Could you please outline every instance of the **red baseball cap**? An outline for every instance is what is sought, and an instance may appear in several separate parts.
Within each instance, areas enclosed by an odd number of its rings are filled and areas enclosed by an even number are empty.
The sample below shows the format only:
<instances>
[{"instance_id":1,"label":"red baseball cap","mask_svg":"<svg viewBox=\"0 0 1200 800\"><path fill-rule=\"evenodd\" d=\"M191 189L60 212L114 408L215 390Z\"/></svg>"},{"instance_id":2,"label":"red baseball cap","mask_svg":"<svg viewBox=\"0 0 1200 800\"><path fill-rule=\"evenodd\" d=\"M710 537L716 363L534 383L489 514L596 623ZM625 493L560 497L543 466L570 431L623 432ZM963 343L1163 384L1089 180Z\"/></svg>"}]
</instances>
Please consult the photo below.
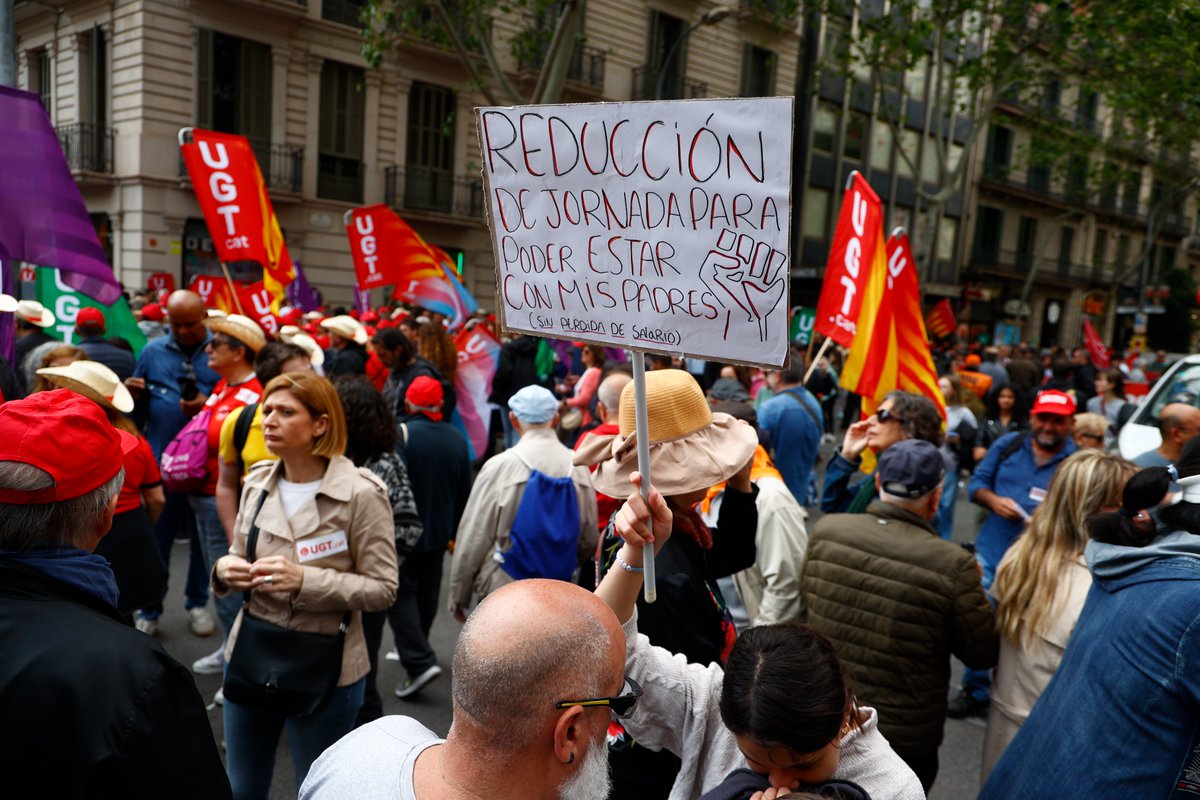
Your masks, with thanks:
<instances>
[{"instance_id":1,"label":"red baseball cap","mask_svg":"<svg viewBox=\"0 0 1200 800\"><path fill-rule=\"evenodd\" d=\"M158 303L148 303L142 307L141 311L142 319L153 321L161 321L164 316L162 308Z\"/></svg>"},{"instance_id":2,"label":"red baseball cap","mask_svg":"<svg viewBox=\"0 0 1200 800\"><path fill-rule=\"evenodd\" d=\"M115 428L97 403L67 388L36 393L24 399L0 404L0 460L26 464L47 471L53 478L53 486L35 490L0 489L0 503L23 505L51 503L77 498L95 490L114 477L123 466L125 455L137 447L138 438Z\"/></svg>"},{"instance_id":3,"label":"red baseball cap","mask_svg":"<svg viewBox=\"0 0 1200 800\"><path fill-rule=\"evenodd\" d=\"M78 310L76 318L76 326L94 325L99 326L102 330L106 328L105 318L103 313L100 309L93 307L85 307Z\"/></svg>"},{"instance_id":4,"label":"red baseball cap","mask_svg":"<svg viewBox=\"0 0 1200 800\"><path fill-rule=\"evenodd\" d=\"M1072 416L1076 411L1076 405L1074 399L1067 393L1056 390L1045 390L1038 393L1030 414L1055 414L1065 416Z\"/></svg>"},{"instance_id":5,"label":"red baseball cap","mask_svg":"<svg viewBox=\"0 0 1200 800\"><path fill-rule=\"evenodd\" d=\"M442 414L441 409L444 397L440 382L428 376L424 375L416 378L409 384L404 398L418 410L435 420L442 420Z\"/></svg>"}]
</instances>

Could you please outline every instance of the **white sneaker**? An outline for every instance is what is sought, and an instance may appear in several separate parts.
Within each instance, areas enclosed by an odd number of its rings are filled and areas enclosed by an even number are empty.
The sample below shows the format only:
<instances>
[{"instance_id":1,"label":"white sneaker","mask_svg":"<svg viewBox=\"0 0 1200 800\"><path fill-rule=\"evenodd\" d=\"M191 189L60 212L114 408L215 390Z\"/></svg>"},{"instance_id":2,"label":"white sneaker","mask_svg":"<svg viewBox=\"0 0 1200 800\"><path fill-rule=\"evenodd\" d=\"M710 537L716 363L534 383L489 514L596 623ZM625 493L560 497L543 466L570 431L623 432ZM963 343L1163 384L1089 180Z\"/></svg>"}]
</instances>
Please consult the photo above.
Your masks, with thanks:
<instances>
[{"instance_id":1,"label":"white sneaker","mask_svg":"<svg viewBox=\"0 0 1200 800\"><path fill-rule=\"evenodd\" d=\"M224 663L223 653L224 647L222 643L222 647L210 654L195 661L192 666L194 672L202 675L219 674L223 673Z\"/></svg>"},{"instance_id":2,"label":"white sneaker","mask_svg":"<svg viewBox=\"0 0 1200 800\"><path fill-rule=\"evenodd\" d=\"M436 664L435 664L414 678L408 678L399 686L395 689L395 697L402 699L407 698L415 694L434 680L442 675L442 669Z\"/></svg>"},{"instance_id":3,"label":"white sneaker","mask_svg":"<svg viewBox=\"0 0 1200 800\"><path fill-rule=\"evenodd\" d=\"M191 608L187 610L190 630L195 636L202 637L206 637L212 634L215 630L215 621L212 615L205 606Z\"/></svg>"},{"instance_id":4,"label":"white sneaker","mask_svg":"<svg viewBox=\"0 0 1200 800\"><path fill-rule=\"evenodd\" d=\"M390 661L394 661L399 662L400 658L397 649L394 648L387 652L385 656L385 660Z\"/></svg>"},{"instance_id":5,"label":"white sneaker","mask_svg":"<svg viewBox=\"0 0 1200 800\"><path fill-rule=\"evenodd\" d=\"M223 688L219 688L214 696L213 701L217 706L223 706L224 700L223 692Z\"/></svg>"},{"instance_id":6,"label":"white sneaker","mask_svg":"<svg viewBox=\"0 0 1200 800\"><path fill-rule=\"evenodd\" d=\"M152 619L139 616L135 623L135 627L140 631L150 636L156 636L159 625L158 619Z\"/></svg>"}]
</instances>

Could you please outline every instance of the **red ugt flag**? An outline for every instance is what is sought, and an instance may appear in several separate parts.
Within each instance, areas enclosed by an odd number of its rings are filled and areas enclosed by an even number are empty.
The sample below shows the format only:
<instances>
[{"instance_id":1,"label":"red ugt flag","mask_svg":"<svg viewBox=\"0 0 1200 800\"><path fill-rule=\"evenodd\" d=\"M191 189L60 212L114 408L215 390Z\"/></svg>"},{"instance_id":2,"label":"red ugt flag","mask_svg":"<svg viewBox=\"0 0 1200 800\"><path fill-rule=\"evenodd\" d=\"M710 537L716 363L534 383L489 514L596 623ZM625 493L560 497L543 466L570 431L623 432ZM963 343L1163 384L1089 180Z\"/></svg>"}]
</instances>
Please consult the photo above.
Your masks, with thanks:
<instances>
[{"instance_id":1,"label":"red ugt flag","mask_svg":"<svg viewBox=\"0 0 1200 800\"><path fill-rule=\"evenodd\" d=\"M1083 326L1085 343L1094 365L1099 368L1106 369L1111 366L1111 352L1102 341L1090 320L1085 316Z\"/></svg>"},{"instance_id":2,"label":"red ugt flag","mask_svg":"<svg viewBox=\"0 0 1200 800\"><path fill-rule=\"evenodd\" d=\"M882 228L883 209L879 198L861 174L855 171L844 195L838 222L828 260L814 325L814 330L847 347L852 346L858 327L858 320L869 273L876 257L876 250L883 247Z\"/></svg>"}]
</instances>

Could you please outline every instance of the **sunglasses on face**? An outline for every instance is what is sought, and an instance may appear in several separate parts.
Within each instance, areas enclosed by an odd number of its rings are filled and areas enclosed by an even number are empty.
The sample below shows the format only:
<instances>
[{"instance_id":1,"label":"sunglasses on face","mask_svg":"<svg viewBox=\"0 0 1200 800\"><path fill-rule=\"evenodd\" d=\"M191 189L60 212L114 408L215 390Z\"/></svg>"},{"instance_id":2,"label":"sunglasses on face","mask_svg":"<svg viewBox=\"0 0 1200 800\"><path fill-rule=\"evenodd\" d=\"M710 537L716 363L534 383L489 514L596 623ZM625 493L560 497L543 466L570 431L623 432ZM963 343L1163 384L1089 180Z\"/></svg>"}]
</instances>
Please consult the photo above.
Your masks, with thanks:
<instances>
[{"instance_id":1,"label":"sunglasses on face","mask_svg":"<svg viewBox=\"0 0 1200 800\"><path fill-rule=\"evenodd\" d=\"M632 712L642 694L642 688L631 678L626 675L620 694L614 697L608 697L561 701L555 703L555 708L562 709L576 706L589 707L608 706L617 717L624 718L628 717Z\"/></svg>"},{"instance_id":2,"label":"sunglasses on face","mask_svg":"<svg viewBox=\"0 0 1200 800\"><path fill-rule=\"evenodd\" d=\"M875 415L878 422L883 423L894 421L900 424L907 424L908 421L896 415L888 408L881 408L877 410Z\"/></svg>"}]
</instances>

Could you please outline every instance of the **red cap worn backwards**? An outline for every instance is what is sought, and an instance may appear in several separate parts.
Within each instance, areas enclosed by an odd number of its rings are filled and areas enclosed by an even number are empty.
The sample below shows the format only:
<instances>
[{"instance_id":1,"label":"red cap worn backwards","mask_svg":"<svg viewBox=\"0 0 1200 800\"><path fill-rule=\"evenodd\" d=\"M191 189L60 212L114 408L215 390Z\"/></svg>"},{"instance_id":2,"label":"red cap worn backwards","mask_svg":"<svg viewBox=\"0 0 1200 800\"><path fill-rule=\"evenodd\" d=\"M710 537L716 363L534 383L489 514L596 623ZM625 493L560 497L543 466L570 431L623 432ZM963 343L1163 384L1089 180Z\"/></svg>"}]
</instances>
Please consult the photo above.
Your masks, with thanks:
<instances>
[{"instance_id":1,"label":"red cap worn backwards","mask_svg":"<svg viewBox=\"0 0 1200 800\"><path fill-rule=\"evenodd\" d=\"M1046 390L1039 392L1030 413L1035 414L1054 414L1066 416L1074 415L1076 408L1075 400L1067 393L1055 390Z\"/></svg>"},{"instance_id":2,"label":"red cap worn backwards","mask_svg":"<svg viewBox=\"0 0 1200 800\"><path fill-rule=\"evenodd\" d=\"M42 469L53 477L54 485L47 488L27 491L0 488L0 504L42 504L78 498L98 488L116 475L124 464L124 455L137 447L137 438L113 427L98 404L66 388L37 393L23 400L11 401L0 406L0 462L18 462Z\"/></svg>"}]
</instances>

